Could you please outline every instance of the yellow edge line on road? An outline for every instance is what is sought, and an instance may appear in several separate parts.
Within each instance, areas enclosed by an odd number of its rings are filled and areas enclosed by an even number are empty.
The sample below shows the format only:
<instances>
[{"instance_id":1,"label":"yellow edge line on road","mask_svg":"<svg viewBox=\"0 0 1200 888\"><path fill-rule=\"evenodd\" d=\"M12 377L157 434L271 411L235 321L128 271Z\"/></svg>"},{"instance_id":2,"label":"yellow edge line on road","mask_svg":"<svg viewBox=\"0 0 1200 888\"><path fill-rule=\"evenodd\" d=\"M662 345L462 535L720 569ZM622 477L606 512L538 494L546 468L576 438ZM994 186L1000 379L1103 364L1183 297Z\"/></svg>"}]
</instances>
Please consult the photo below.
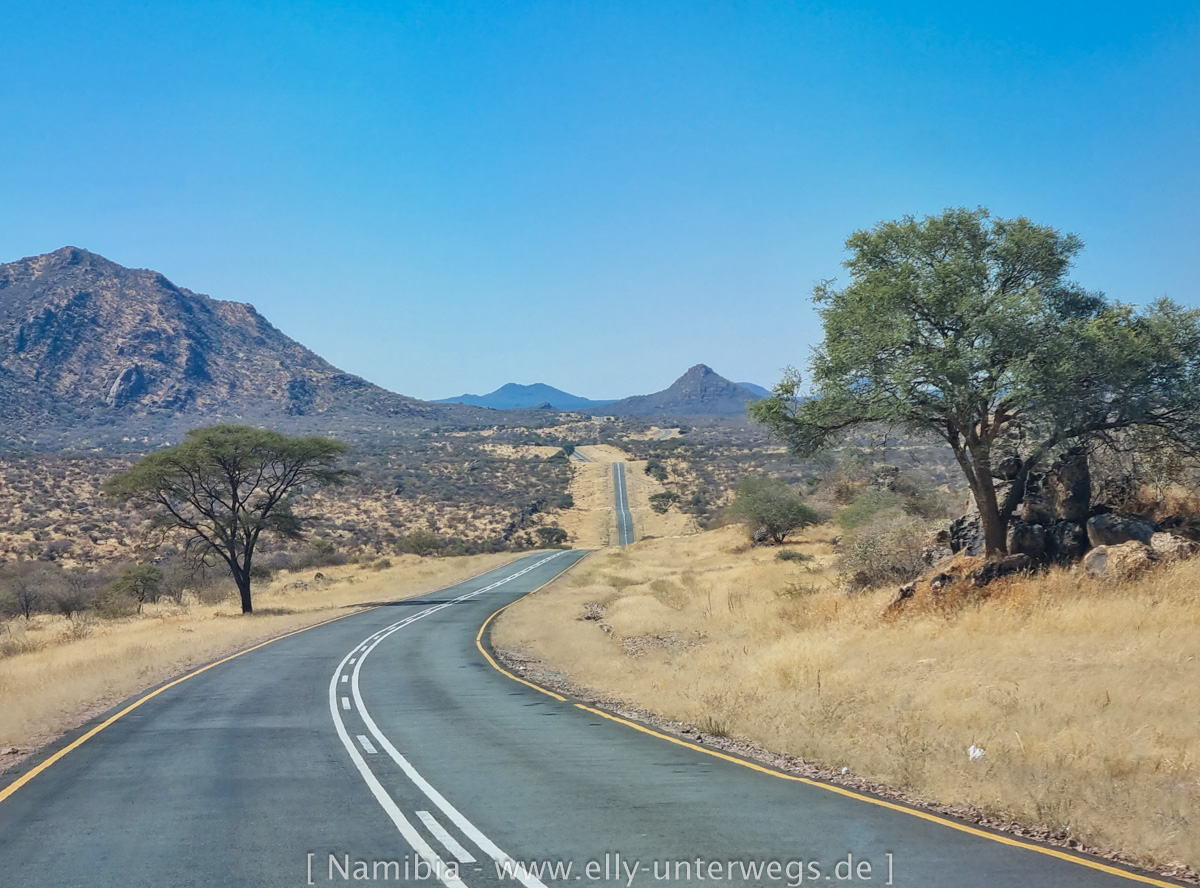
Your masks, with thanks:
<instances>
[{"instance_id":1,"label":"yellow edge line on road","mask_svg":"<svg viewBox=\"0 0 1200 888\"><path fill-rule=\"evenodd\" d=\"M483 643L483 636L489 626L495 618L514 602L500 608L494 612L484 621L476 637L476 645L479 651L493 668L509 678L534 690L551 697L560 702L567 702L567 698L546 688L521 678L501 666L493 657ZM553 577L521 598L531 595L545 588L558 579L567 571L586 560L589 554L569 565Z\"/></svg>"},{"instance_id":2,"label":"yellow edge line on road","mask_svg":"<svg viewBox=\"0 0 1200 888\"><path fill-rule=\"evenodd\" d=\"M185 674L148 693L90 730L27 772L0 791L0 804L34 778L77 748L120 719L160 694L206 671L275 642L356 614L344 614L269 639L210 663ZM372 607L356 612L360 613L376 608Z\"/></svg>"},{"instance_id":3,"label":"yellow edge line on road","mask_svg":"<svg viewBox=\"0 0 1200 888\"><path fill-rule=\"evenodd\" d=\"M373 605L348 614L344 614L303 627L299 629L273 637L189 672L148 693L90 730L34 767L0 791L0 804L34 778L90 739L126 715L160 694L197 675L270 644L345 618L376 609L383 605ZM489 570L446 587L423 594L433 595L475 579L491 571ZM521 559L517 558L507 564L490 570L498 570Z\"/></svg>"},{"instance_id":4,"label":"yellow edge line on road","mask_svg":"<svg viewBox=\"0 0 1200 888\"><path fill-rule=\"evenodd\" d=\"M994 842L1031 851L1133 881L1162 888L1179 888L1180 883L1164 881L1154 877L1134 873L1050 847L987 831L928 812L895 803L840 786L786 773L678 738L608 712L580 703L572 703L575 707L662 740L777 778L800 783L918 818ZM549 689L515 675L498 664L483 644L483 636L493 621L516 600L492 613L482 625L476 639L476 645L491 666L510 679L561 702L568 702L565 697ZM561 574L526 595L539 591L560 578Z\"/></svg>"}]
</instances>

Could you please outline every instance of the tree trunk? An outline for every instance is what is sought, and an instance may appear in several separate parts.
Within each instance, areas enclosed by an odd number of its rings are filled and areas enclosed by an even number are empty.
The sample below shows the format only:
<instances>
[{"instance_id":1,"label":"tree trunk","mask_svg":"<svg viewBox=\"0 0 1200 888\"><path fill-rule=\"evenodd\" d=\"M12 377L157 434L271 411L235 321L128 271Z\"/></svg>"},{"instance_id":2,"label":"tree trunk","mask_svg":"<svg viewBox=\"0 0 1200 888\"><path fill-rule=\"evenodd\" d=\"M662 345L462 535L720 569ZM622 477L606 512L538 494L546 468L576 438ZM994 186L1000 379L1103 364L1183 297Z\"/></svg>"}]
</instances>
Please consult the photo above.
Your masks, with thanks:
<instances>
[{"instance_id":1,"label":"tree trunk","mask_svg":"<svg viewBox=\"0 0 1200 888\"><path fill-rule=\"evenodd\" d=\"M242 610L242 614L249 614L253 613L249 571L235 570L234 576L240 595Z\"/></svg>"},{"instance_id":2,"label":"tree trunk","mask_svg":"<svg viewBox=\"0 0 1200 888\"><path fill-rule=\"evenodd\" d=\"M990 465L990 453L986 447L971 450L971 456L975 471L976 483L971 487L979 511L981 526L984 534L985 548L985 556L989 559L1007 555L1007 521L1002 518Z\"/></svg>"}]
</instances>

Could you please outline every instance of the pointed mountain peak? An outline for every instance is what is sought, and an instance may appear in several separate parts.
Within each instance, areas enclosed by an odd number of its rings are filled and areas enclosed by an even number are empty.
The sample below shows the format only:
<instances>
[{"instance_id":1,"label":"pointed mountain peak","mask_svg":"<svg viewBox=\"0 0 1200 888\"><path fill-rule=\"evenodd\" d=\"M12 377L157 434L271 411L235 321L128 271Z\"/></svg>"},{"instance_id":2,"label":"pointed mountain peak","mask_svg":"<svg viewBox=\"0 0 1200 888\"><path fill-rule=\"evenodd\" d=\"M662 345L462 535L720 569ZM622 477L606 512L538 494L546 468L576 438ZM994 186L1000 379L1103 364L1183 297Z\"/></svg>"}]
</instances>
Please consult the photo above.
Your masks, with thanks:
<instances>
[{"instance_id":1,"label":"pointed mountain peak","mask_svg":"<svg viewBox=\"0 0 1200 888\"><path fill-rule=\"evenodd\" d=\"M666 389L653 394L631 397L607 406L595 409L589 412L616 415L654 415L677 416L700 415L736 415L745 413L747 403L759 399L756 393L723 377L706 364L695 364Z\"/></svg>"}]
</instances>

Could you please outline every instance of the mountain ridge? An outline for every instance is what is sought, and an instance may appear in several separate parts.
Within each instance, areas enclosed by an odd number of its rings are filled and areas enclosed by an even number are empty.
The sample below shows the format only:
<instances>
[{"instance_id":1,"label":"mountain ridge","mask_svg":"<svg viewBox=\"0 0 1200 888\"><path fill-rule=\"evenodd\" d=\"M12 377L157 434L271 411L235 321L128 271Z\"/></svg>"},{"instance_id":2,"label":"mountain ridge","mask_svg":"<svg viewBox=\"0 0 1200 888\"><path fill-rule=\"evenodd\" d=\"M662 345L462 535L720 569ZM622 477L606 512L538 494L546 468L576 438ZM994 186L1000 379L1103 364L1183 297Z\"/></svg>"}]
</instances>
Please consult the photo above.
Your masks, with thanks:
<instances>
[{"instance_id":1,"label":"mountain ridge","mask_svg":"<svg viewBox=\"0 0 1200 888\"><path fill-rule=\"evenodd\" d=\"M543 404L562 411L576 411L611 403L613 399L605 400L591 399L569 393L544 383L523 384L507 383L485 395L466 394L453 398L439 399L433 403L458 403L496 409L544 409Z\"/></svg>"}]
</instances>

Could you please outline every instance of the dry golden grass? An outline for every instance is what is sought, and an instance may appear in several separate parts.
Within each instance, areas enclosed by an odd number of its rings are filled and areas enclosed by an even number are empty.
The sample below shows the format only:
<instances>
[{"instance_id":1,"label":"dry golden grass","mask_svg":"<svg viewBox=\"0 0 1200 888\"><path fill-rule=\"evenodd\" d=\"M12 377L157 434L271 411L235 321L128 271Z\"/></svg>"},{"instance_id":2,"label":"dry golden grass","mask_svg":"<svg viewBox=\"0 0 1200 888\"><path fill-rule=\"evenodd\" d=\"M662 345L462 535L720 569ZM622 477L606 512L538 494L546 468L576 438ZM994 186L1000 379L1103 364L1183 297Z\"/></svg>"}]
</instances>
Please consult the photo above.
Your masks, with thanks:
<instances>
[{"instance_id":1,"label":"dry golden grass","mask_svg":"<svg viewBox=\"0 0 1200 888\"><path fill-rule=\"evenodd\" d=\"M659 537L684 535L698 532L699 528L694 518L675 507L660 515L650 508L650 495L667 491L664 485L645 473L647 461L629 461L626 470L626 487L630 511L632 515L636 537L641 538L647 536Z\"/></svg>"},{"instance_id":2,"label":"dry golden grass","mask_svg":"<svg viewBox=\"0 0 1200 888\"><path fill-rule=\"evenodd\" d=\"M834 583L827 529L813 531L798 548L816 557L810 564L777 561L771 549L748 548L739 529L730 528L685 538L646 541L624 549L598 553L577 571L507 610L496 629L497 646L525 650L599 694L835 767L948 804L970 804L991 814L1065 830L1088 844L1133 855L1144 863L1200 865L1200 732L1196 692L1200 685L1200 560L1162 568L1130 585L1115 586L1068 571L992 585L989 598L969 597L953 609L918 605L897 619L884 617L894 589L847 597ZM580 619L588 602L601 603L610 635L597 622ZM975 762L966 753L972 744L987 751Z\"/></svg>"},{"instance_id":3,"label":"dry golden grass","mask_svg":"<svg viewBox=\"0 0 1200 888\"><path fill-rule=\"evenodd\" d=\"M573 508L557 513L558 524L568 532L571 544L578 548L601 548L607 546L614 539L613 520L614 500L611 463L593 462L589 463L571 462L572 477L568 489L573 498Z\"/></svg>"},{"instance_id":4,"label":"dry golden grass","mask_svg":"<svg viewBox=\"0 0 1200 888\"><path fill-rule=\"evenodd\" d=\"M614 445L604 444L584 445L577 448L577 452L593 462L602 463L609 463L629 460L629 454Z\"/></svg>"},{"instance_id":5,"label":"dry golden grass","mask_svg":"<svg viewBox=\"0 0 1200 888\"><path fill-rule=\"evenodd\" d=\"M216 605L153 605L142 616L123 620L71 623L61 618L39 617L27 626L21 619L0 627L0 641L26 645L31 650L0 659L0 768L14 763L26 753L125 698L192 667L266 638L347 613L347 608L374 601L412 597L460 581L518 558L514 552L456 558L424 559L413 556L396 557L391 568L378 571L347 566L320 569L329 582L314 581L312 572L280 579L255 594L255 615L244 618L233 598Z\"/></svg>"},{"instance_id":6,"label":"dry golden grass","mask_svg":"<svg viewBox=\"0 0 1200 888\"><path fill-rule=\"evenodd\" d=\"M493 443L488 442L480 445L482 450L495 456L513 459L543 459L551 457L560 452L562 448L550 445L520 445Z\"/></svg>"}]
</instances>

